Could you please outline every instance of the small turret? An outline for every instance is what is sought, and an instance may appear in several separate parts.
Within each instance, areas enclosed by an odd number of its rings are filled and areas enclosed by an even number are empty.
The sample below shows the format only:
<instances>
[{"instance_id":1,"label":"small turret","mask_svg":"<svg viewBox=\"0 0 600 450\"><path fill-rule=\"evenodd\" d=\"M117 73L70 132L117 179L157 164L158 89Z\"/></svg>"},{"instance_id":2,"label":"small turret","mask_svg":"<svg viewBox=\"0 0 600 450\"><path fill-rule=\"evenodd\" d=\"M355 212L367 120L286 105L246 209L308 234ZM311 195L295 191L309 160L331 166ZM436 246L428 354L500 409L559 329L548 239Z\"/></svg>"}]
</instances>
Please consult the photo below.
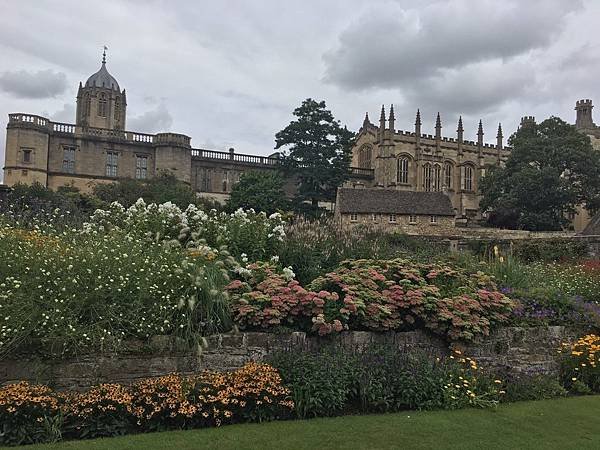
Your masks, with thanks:
<instances>
[{"instance_id":1,"label":"small turret","mask_svg":"<svg viewBox=\"0 0 600 450\"><path fill-rule=\"evenodd\" d=\"M521 118L520 124L520 128L522 128L535 127L536 123L535 118L534 116L525 116Z\"/></svg>"},{"instance_id":2,"label":"small turret","mask_svg":"<svg viewBox=\"0 0 600 450\"><path fill-rule=\"evenodd\" d=\"M458 154L461 155L462 153L463 142L464 136L464 131L462 119L462 116L459 116L458 124L457 129L457 142L458 146L457 151L458 149Z\"/></svg>"},{"instance_id":3,"label":"small turret","mask_svg":"<svg viewBox=\"0 0 600 450\"><path fill-rule=\"evenodd\" d=\"M478 127L477 138L477 142L478 146L482 146L483 144L483 138L484 134L483 129L482 120L480 119Z\"/></svg>"},{"instance_id":4,"label":"small turret","mask_svg":"<svg viewBox=\"0 0 600 450\"><path fill-rule=\"evenodd\" d=\"M442 128L440 114L438 111L437 115L435 129L435 138L438 140L442 139L441 138L441 130Z\"/></svg>"},{"instance_id":5,"label":"small turret","mask_svg":"<svg viewBox=\"0 0 600 450\"><path fill-rule=\"evenodd\" d=\"M421 129L422 121L421 123L420 111L418 108L417 110L415 122L415 141L417 148L420 147Z\"/></svg>"},{"instance_id":6,"label":"small turret","mask_svg":"<svg viewBox=\"0 0 600 450\"><path fill-rule=\"evenodd\" d=\"M368 128L371 124L370 120L369 119L368 112L366 112L362 127L363 129L363 130Z\"/></svg>"},{"instance_id":7,"label":"small turret","mask_svg":"<svg viewBox=\"0 0 600 450\"><path fill-rule=\"evenodd\" d=\"M499 123L497 135L497 149L500 150L503 148L503 134L502 130L501 123Z\"/></svg>"},{"instance_id":8,"label":"small turret","mask_svg":"<svg viewBox=\"0 0 600 450\"><path fill-rule=\"evenodd\" d=\"M593 129L597 126L593 123L592 112L593 107L592 100L588 99L576 101L575 111L576 109L576 121L575 125L577 129Z\"/></svg>"},{"instance_id":9,"label":"small turret","mask_svg":"<svg viewBox=\"0 0 600 450\"><path fill-rule=\"evenodd\" d=\"M383 141L384 137L385 129L385 120L386 122L385 116L385 112L384 105L382 105L382 107L380 117L380 128L379 126L380 141Z\"/></svg>"},{"instance_id":10,"label":"small turret","mask_svg":"<svg viewBox=\"0 0 600 450\"><path fill-rule=\"evenodd\" d=\"M393 104L392 104L390 108L389 120L388 121L390 133L393 137L393 135L395 132L395 120Z\"/></svg>"}]
</instances>

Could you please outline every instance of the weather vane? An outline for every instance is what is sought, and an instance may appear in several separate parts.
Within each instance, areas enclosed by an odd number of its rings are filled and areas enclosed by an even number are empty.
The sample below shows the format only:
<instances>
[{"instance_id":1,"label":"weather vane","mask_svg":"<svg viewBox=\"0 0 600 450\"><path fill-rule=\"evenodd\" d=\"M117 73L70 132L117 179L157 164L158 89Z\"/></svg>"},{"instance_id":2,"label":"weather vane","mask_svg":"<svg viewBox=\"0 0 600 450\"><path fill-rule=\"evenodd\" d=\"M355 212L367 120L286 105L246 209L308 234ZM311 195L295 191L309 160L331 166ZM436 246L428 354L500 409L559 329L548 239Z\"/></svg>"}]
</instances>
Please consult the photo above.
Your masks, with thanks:
<instances>
[{"instance_id":1,"label":"weather vane","mask_svg":"<svg viewBox=\"0 0 600 450\"><path fill-rule=\"evenodd\" d=\"M103 47L104 51L103 52L103 57L102 61L104 65L106 62L106 51L108 48L105 44Z\"/></svg>"}]
</instances>

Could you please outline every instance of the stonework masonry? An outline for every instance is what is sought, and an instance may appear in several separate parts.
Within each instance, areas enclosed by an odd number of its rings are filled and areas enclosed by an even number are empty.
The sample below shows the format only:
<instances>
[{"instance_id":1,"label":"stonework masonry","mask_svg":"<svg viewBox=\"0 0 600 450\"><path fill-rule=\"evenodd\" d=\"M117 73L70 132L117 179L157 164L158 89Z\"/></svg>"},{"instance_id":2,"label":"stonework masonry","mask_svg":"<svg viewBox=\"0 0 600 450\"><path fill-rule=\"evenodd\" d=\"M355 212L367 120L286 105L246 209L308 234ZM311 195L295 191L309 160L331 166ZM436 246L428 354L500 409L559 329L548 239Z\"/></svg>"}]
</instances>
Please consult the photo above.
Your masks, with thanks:
<instances>
[{"instance_id":1,"label":"stonework masonry","mask_svg":"<svg viewBox=\"0 0 600 450\"><path fill-rule=\"evenodd\" d=\"M238 182L243 173L249 171L273 171L281 168L281 160L278 154L263 156L236 153L233 148L226 152L191 147L191 137L177 133L165 133L149 134L126 130L126 93L107 69L104 56L101 69L78 87L76 119L75 124L55 122L41 116L24 113L9 114L6 138L6 151L4 169L4 183L9 186L19 183L30 184L37 182L54 189L64 185L72 185L87 193L95 183L113 182L120 178L146 179L154 177L162 171L170 171L180 180L190 184L199 195L223 201L228 197L234 184ZM352 178L358 180L372 178L372 170L352 168ZM286 191L290 192L295 189L295 177L287 179Z\"/></svg>"},{"instance_id":2,"label":"stonework masonry","mask_svg":"<svg viewBox=\"0 0 600 450\"><path fill-rule=\"evenodd\" d=\"M510 155L511 147L505 146L502 126L498 125L495 144L484 143L484 129L482 121L479 122L476 141L465 140L462 118L458 119L455 138L442 136L442 121L438 112L434 135L422 133L420 110L416 115L414 131L395 130L395 118L393 104L387 117L383 105L378 125L372 124L367 113L352 152L352 166L373 170L373 178L365 184L367 188L379 187L409 191L443 191L450 197L457 218L466 221L483 217L479 208L479 182L490 166L503 166ZM576 129L590 137L594 149L600 150L600 128L594 124L592 117L592 101L587 99L576 102ZM590 220L590 215L581 206L571 220L574 231L582 231ZM526 116L521 119L520 127L535 125L535 117ZM348 185L356 183L353 179Z\"/></svg>"},{"instance_id":3,"label":"stonework masonry","mask_svg":"<svg viewBox=\"0 0 600 450\"><path fill-rule=\"evenodd\" d=\"M449 354L447 343L423 331L378 333L353 331L340 333L337 337L321 338L307 335L301 332L282 334L252 332L218 335L208 338L208 347L201 355L176 351L172 338L159 336L151 340L144 353L118 354L95 354L68 360L22 357L18 359L0 361L0 385L21 380L45 383L59 389L79 389L103 382L128 384L142 378L165 375L170 373L191 374L204 370L233 370L250 361L262 361L270 353L278 349L310 348L314 349L334 343L350 350L373 344L379 344L411 351L425 351L434 355ZM573 331L561 326L527 328L513 327L499 329L479 343L458 347L468 356L474 357L482 366L504 370L514 374L536 372L557 375L557 349L561 343L573 341L576 335Z\"/></svg>"},{"instance_id":4,"label":"stonework masonry","mask_svg":"<svg viewBox=\"0 0 600 450\"><path fill-rule=\"evenodd\" d=\"M75 124L54 122L44 117L26 113L9 114L6 137L4 173L4 183L9 186L19 183L31 184L37 182L54 189L67 184L88 192L94 183L112 182L120 178L148 179L165 170L173 173L179 179L190 184L199 195L223 201L228 197L233 186L245 171L277 171L281 166L279 155L263 156L236 153L233 149L226 151L192 148L190 136L176 133L149 134L126 130L127 93L108 71L105 54L100 69L78 87ZM350 185L360 183L367 188L378 187L408 191L442 191L449 196L457 219L464 221L480 218L478 186L488 167L504 164L512 149L505 146L502 128L498 126L495 144L484 143L484 128L480 120L476 141L465 140L462 119L458 120L455 138L442 136L442 119L437 115L434 135L422 133L420 114L417 110L414 131L396 130L393 105L387 117L383 108L378 126L371 123L367 115L359 132L352 154ZM576 102L576 128L590 137L595 148L600 149L600 128L593 123L591 99ZM591 218L581 207L572 220L575 231L583 230ZM535 123L534 117L526 116L521 119L521 128ZM293 176L287 180L287 192L294 191L296 183Z\"/></svg>"}]
</instances>

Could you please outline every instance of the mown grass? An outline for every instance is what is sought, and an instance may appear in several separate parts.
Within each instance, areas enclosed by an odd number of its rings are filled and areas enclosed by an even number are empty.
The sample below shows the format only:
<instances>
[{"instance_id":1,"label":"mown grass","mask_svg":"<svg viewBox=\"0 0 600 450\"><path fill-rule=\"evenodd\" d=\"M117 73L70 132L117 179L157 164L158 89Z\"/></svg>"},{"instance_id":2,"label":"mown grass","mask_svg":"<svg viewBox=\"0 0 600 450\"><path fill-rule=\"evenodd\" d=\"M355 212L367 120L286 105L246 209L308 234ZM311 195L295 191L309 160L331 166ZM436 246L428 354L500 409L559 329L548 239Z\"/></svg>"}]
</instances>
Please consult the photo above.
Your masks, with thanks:
<instances>
[{"instance_id":1,"label":"mown grass","mask_svg":"<svg viewBox=\"0 0 600 450\"><path fill-rule=\"evenodd\" d=\"M396 449L400 448L413 449L594 449L600 448L600 395L574 398L507 404L492 410L473 410L418 412L411 411L397 414L354 416L308 420L227 426L222 428L154 433L88 441L75 441L27 447L33 449L84 449L88 450L119 449L254 449Z\"/></svg>"}]
</instances>

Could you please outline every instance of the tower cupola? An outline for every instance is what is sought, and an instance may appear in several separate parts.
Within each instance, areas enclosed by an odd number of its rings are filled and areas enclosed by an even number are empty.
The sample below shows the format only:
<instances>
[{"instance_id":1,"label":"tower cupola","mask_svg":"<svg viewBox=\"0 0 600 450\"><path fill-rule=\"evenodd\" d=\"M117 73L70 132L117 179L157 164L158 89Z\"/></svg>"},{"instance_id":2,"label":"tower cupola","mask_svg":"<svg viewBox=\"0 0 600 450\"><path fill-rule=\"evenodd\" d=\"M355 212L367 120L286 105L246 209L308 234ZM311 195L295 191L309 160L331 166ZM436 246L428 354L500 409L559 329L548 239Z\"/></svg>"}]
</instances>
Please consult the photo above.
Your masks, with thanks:
<instances>
[{"instance_id":1,"label":"tower cupola","mask_svg":"<svg viewBox=\"0 0 600 450\"><path fill-rule=\"evenodd\" d=\"M126 117L126 95L125 90L121 91L118 82L108 71L106 64L106 51L107 47L104 47L101 66L99 70L88 78L83 86L80 82L77 98L77 104L76 125L84 127L88 127L103 128L115 130L124 130Z\"/></svg>"}]
</instances>

